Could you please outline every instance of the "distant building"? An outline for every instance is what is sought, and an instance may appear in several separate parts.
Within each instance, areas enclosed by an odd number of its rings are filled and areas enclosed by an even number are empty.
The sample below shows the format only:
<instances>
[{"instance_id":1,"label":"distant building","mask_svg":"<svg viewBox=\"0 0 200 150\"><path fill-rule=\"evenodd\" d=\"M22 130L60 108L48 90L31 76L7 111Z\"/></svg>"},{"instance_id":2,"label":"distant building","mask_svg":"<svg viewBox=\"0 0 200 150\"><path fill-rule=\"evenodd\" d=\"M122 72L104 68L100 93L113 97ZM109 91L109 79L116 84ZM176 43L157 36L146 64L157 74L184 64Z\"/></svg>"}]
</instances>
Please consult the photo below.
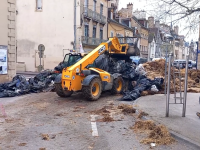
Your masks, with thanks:
<instances>
[{"instance_id":1,"label":"distant building","mask_svg":"<svg viewBox=\"0 0 200 150\"><path fill-rule=\"evenodd\" d=\"M153 60L151 59L155 58L156 43L155 38L156 40L154 33L152 32L149 33L148 41L149 45L148 46L148 52L149 54L148 61Z\"/></svg>"},{"instance_id":2,"label":"distant building","mask_svg":"<svg viewBox=\"0 0 200 150\"><path fill-rule=\"evenodd\" d=\"M118 8L117 3L118 2L114 3L113 1L110 2L113 4L109 6L112 6L108 8L108 38L111 37L115 37L113 36L119 37L119 42L123 43L127 42L131 42L129 38L128 40L128 37L133 37L133 29L131 28L131 24L130 19L126 19L118 18L118 15L116 18L117 6ZM127 37L126 39L129 41L125 41L125 38L123 37Z\"/></svg>"},{"instance_id":3,"label":"distant building","mask_svg":"<svg viewBox=\"0 0 200 150\"><path fill-rule=\"evenodd\" d=\"M127 8L122 8L122 9L118 11L119 17L122 21L126 22L126 25L133 29L133 35L138 37L139 38L138 43L138 47L140 50L140 56L144 58L148 58L148 38L149 34L148 25L148 20L147 22L146 18L140 17L139 19L134 16L133 13L133 5L134 4L131 3L127 4Z\"/></svg>"},{"instance_id":4,"label":"distant building","mask_svg":"<svg viewBox=\"0 0 200 150\"><path fill-rule=\"evenodd\" d=\"M134 16L138 19L146 19L146 11L141 11L137 10L133 12L133 16Z\"/></svg>"},{"instance_id":5,"label":"distant building","mask_svg":"<svg viewBox=\"0 0 200 150\"><path fill-rule=\"evenodd\" d=\"M79 51L81 41L85 52L89 52L95 48L101 43L107 40L107 24L108 0L102 0L101 1L95 0L59 0L59 2L54 0L16 0L17 9L17 21L16 25L17 31L17 56L18 70L29 71L37 71L40 63L38 52L38 45L42 43L45 47L44 56L41 62L44 69L52 69L56 66L62 61L64 56L72 50ZM24 67L22 69L22 63Z\"/></svg>"}]
</instances>

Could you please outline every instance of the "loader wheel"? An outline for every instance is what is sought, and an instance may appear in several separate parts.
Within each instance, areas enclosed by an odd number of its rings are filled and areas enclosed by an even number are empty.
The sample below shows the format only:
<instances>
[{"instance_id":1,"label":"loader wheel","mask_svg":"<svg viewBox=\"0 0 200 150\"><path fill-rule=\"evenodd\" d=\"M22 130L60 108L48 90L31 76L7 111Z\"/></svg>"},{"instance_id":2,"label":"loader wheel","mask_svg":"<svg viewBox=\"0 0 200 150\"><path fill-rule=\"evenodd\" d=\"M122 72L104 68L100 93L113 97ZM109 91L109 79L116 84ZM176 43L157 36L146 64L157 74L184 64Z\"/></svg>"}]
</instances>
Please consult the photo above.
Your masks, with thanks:
<instances>
[{"instance_id":1,"label":"loader wheel","mask_svg":"<svg viewBox=\"0 0 200 150\"><path fill-rule=\"evenodd\" d=\"M63 97L70 97L73 93L73 91L64 91L61 85L62 84L57 84L59 83L55 84L55 90L58 96Z\"/></svg>"},{"instance_id":2,"label":"loader wheel","mask_svg":"<svg viewBox=\"0 0 200 150\"><path fill-rule=\"evenodd\" d=\"M95 101L100 97L102 90L102 84L100 79L99 78L95 78L90 82L89 86L84 86L83 89L83 93L86 99L93 101Z\"/></svg>"},{"instance_id":3,"label":"loader wheel","mask_svg":"<svg viewBox=\"0 0 200 150\"><path fill-rule=\"evenodd\" d=\"M122 77L117 77L119 78L114 79L113 86L111 90L111 93L114 94L120 94L123 90L124 86L124 82Z\"/></svg>"}]
</instances>

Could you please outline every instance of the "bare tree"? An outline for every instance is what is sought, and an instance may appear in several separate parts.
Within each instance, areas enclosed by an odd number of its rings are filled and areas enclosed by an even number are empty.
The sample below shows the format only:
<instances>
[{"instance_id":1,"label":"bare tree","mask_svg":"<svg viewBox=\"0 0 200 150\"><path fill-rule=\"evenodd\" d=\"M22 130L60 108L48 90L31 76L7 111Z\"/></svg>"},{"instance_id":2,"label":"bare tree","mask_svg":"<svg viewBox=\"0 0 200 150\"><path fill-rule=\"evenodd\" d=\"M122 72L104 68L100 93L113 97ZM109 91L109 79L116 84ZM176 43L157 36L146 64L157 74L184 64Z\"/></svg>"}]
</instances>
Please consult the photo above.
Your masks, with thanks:
<instances>
[{"instance_id":1,"label":"bare tree","mask_svg":"<svg viewBox=\"0 0 200 150\"><path fill-rule=\"evenodd\" d=\"M148 2L152 7L154 9L147 11L150 15L155 16L155 18L166 23L176 25L174 24L180 25L183 30L187 30L188 32L189 33L194 32L192 33L197 33L199 24L200 6L200 0L149 0Z\"/></svg>"}]
</instances>

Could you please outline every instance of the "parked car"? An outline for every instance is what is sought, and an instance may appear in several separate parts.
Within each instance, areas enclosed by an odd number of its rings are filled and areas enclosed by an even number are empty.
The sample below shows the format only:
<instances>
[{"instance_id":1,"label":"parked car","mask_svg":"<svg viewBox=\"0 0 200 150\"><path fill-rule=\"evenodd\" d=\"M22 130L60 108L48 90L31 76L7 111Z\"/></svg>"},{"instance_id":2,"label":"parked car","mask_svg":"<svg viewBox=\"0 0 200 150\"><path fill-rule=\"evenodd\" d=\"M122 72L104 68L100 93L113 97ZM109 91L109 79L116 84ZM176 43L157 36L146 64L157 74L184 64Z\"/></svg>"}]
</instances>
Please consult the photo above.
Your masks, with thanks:
<instances>
[{"instance_id":1,"label":"parked car","mask_svg":"<svg viewBox=\"0 0 200 150\"><path fill-rule=\"evenodd\" d=\"M171 65L173 66L178 69L178 68L182 69L186 67L186 60L175 60L173 64ZM192 62L190 59L188 62L188 69L192 69L193 67Z\"/></svg>"},{"instance_id":2,"label":"parked car","mask_svg":"<svg viewBox=\"0 0 200 150\"><path fill-rule=\"evenodd\" d=\"M193 68L196 67L196 61L192 61L192 66Z\"/></svg>"},{"instance_id":3,"label":"parked car","mask_svg":"<svg viewBox=\"0 0 200 150\"><path fill-rule=\"evenodd\" d=\"M147 62L147 58L143 58L139 57L135 56L137 57L132 57L131 55L130 59L132 60L132 64L133 63L136 65L142 64Z\"/></svg>"}]
</instances>

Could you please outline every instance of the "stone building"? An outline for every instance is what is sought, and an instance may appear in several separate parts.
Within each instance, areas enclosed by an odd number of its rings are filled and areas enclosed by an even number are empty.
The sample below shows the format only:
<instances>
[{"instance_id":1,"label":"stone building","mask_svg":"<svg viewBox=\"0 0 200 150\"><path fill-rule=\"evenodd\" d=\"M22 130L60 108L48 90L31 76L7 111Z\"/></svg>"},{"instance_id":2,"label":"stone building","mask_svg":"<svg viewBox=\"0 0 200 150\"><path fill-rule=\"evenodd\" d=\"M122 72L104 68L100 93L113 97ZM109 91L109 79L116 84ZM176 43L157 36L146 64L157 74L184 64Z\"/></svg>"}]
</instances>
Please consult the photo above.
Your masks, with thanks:
<instances>
[{"instance_id":1,"label":"stone building","mask_svg":"<svg viewBox=\"0 0 200 150\"><path fill-rule=\"evenodd\" d=\"M107 40L107 10L108 0L97 1L99 0L61 0L57 1L53 0L16 0L17 13L17 21L16 25L17 31L17 67L18 71L38 71L38 67L40 64L40 59L38 53L38 45L42 43L45 47L44 56L41 60L42 65L44 69L52 69L60 63L65 55L74 49L78 53L80 49L80 45L81 41L84 49L86 53L92 50L96 47L102 42Z\"/></svg>"},{"instance_id":2,"label":"stone building","mask_svg":"<svg viewBox=\"0 0 200 150\"><path fill-rule=\"evenodd\" d=\"M14 0L0 0L0 44L0 81L1 83L4 82L11 80L16 74L16 34L15 23L16 19L15 14L16 1Z\"/></svg>"}]
</instances>

